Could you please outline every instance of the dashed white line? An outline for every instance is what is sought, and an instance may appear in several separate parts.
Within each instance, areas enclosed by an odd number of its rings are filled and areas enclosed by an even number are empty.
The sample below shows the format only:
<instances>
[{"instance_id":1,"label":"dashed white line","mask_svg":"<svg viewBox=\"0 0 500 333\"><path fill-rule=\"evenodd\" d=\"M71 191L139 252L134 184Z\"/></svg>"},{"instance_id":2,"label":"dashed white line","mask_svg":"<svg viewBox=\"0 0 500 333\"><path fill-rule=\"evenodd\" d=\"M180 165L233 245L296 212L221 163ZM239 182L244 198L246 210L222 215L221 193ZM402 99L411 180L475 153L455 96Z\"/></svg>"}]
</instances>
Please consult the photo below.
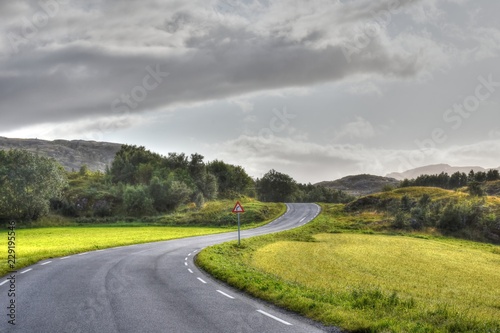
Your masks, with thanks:
<instances>
[{"instance_id":1,"label":"dashed white line","mask_svg":"<svg viewBox=\"0 0 500 333\"><path fill-rule=\"evenodd\" d=\"M187 270L192 274L195 273L190 269Z\"/></svg>"},{"instance_id":2,"label":"dashed white line","mask_svg":"<svg viewBox=\"0 0 500 333\"><path fill-rule=\"evenodd\" d=\"M45 262L39 265L43 265L41 266L46 265L52 263L52 261L49 261Z\"/></svg>"},{"instance_id":3,"label":"dashed white line","mask_svg":"<svg viewBox=\"0 0 500 333\"><path fill-rule=\"evenodd\" d=\"M183 263L186 265L184 266L188 266L188 263L187 262Z\"/></svg>"},{"instance_id":4,"label":"dashed white line","mask_svg":"<svg viewBox=\"0 0 500 333\"><path fill-rule=\"evenodd\" d=\"M60 258L60 260L64 260L70 258L70 256L65 256L67 257Z\"/></svg>"},{"instance_id":5,"label":"dashed white line","mask_svg":"<svg viewBox=\"0 0 500 333\"><path fill-rule=\"evenodd\" d=\"M20 273L20 274L24 274L32 270L31 268L26 270L25 270L21 272Z\"/></svg>"},{"instance_id":6,"label":"dashed white line","mask_svg":"<svg viewBox=\"0 0 500 333\"><path fill-rule=\"evenodd\" d=\"M0 286L1 286L9 282L11 280L6 280L1 283L0 282Z\"/></svg>"},{"instance_id":7,"label":"dashed white line","mask_svg":"<svg viewBox=\"0 0 500 333\"><path fill-rule=\"evenodd\" d=\"M303 222L306 218L307 217L303 217L299 222L299 223Z\"/></svg>"},{"instance_id":8,"label":"dashed white line","mask_svg":"<svg viewBox=\"0 0 500 333\"><path fill-rule=\"evenodd\" d=\"M197 279L203 283L206 284L208 283L202 279L198 277Z\"/></svg>"},{"instance_id":9,"label":"dashed white line","mask_svg":"<svg viewBox=\"0 0 500 333\"><path fill-rule=\"evenodd\" d=\"M277 321L289 326L292 326L292 324L285 321L270 314L266 312L261 310L258 310L256 311L264 315Z\"/></svg>"},{"instance_id":10,"label":"dashed white line","mask_svg":"<svg viewBox=\"0 0 500 333\"><path fill-rule=\"evenodd\" d=\"M188 256L191 256L192 254L193 253L189 253Z\"/></svg>"},{"instance_id":11,"label":"dashed white line","mask_svg":"<svg viewBox=\"0 0 500 333\"><path fill-rule=\"evenodd\" d=\"M229 295L226 293L220 290L218 290L216 291L228 298L233 299L235 298L233 297L230 295Z\"/></svg>"},{"instance_id":12,"label":"dashed white line","mask_svg":"<svg viewBox=\"0 0 500 333\"><path fill-rule=\"evenodd\" d=\"M84 252L86 253L82 253L78 254L78 256L82 256L88 254L88 252Z\"/></svg>"},{"instance_id":13,"label":"dashed white line","mask_svg":"<svg viewBox=\"0 0 500 333\"><path fill-rule=\"evenodd\" d=\"M97 250L94 252L101 252L105 250L102 249L101 250Z\"/></svg>"},{"instance_id":14,"label":"dashed white line","mask_svg":"<svg viewBox=\"0 0 500 333\"><path fill-rule=\"evenodd\" d=\"M186 262L188 259L188 257L186 257L185 260Z\"/></svg>"}]
</instances>

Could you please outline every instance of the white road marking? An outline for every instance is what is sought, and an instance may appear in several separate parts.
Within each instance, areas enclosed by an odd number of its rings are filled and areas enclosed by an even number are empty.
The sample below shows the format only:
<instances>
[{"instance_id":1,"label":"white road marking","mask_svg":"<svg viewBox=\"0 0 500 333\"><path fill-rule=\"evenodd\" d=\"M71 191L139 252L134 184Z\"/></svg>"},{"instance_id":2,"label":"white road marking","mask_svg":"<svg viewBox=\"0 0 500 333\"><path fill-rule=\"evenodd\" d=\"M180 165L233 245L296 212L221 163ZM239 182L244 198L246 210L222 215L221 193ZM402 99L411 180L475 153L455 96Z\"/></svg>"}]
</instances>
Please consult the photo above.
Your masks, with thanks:
<instances>
[{"instance_id":1,"label":"white road marking","mask_svg":"<svg viewBox=\"0 0 500 333\"><path fill-rule=\"evenodd\" d=\"M189 253L188 256L191 256L192 254L193 253Z\"/></svg>"},{"instance_id":2,"label":"white road marking","mask_svg":"<svg viewBox=\"0 0 500 333\"><path fill-rule=\"evenodd\" d=\"M188 257L186 257L185 260L186 262L188 259Z\"/></svg>"},{"instance_id":3,"label":"white road marking","mask_svg":"<svg viewBox=\"0 0 500 333\"><path fill-rule=\"evenodd\" d=\"M78 256L82 256L88 254L88 252L84 252L86 253L82 253L78 254Z\"/></svg>"},{"instance_id":4,"label":"white road marking","mask_svg":"<svg viewBox=\"0 0 500 333\"><path fill-rule=\"evenodd\" d=\"M26 270L25 270L21 272L20 273L20 274L24 274L32 270L31 268Z\"/></svg>"},{"instance_id":5,"label":"white road marking","mask_svg":"<svg viewBox=\"0 0 500 333\"><path fill-rule=\"evenodd\" d=\"M94 252L100 252L105 250L102 249L101 250L97 250Z\"/></svg>"},{"instance_id":6,"label":"white road marking","mask_svg":"<svg viewBox=\"0 0 500 333\"><path fill-rule=\"evenodd\" d=\"M303 217L299 222L299 223L303 222L306 218L307 217Z\"/></svg>"},{"instance_id":7,"label":"white road marking","mask_svg":"<svg viewBox=\"0 0 500 333\"><path fill-rule=\"evenodd\" d=\"M49 261L45 262L39 265L43 265L41 266L46 265L52 263L52 261Z\"/></svg>"},{"instance_id":8,"label":"white road marking","mask_svg":"<svg viewBox=\"0 0 500 333\"><path fill-rule=\"evenodd\" d=\"M220 290L218 290L216 291L223 295L227 297L228 298L233 299L235 298L231 296L224 292Z\"/></svg>"},{"instance_id":9,"label":"white road marking","mask_svg":"<svg viewBox=\"0 0 500 333\"><path fill-rule=\"evenodd\" d=\"M202 279L198 277L197 279L203 283L206 284L207 282Z\"/></svg>"},{"instance_id":10,"label":"white road marking","mask_svg":"<svg viewBox=\"0 0 500 333\"><path fill-rule=\"evenodd\" d=\"M67 257L60 258L60 260L64 260L70 258L70 256L65 256Z\"/></svg>"},{"instance_id":11,"label":"white road marking","mask_svg":"<svg viewBox=\"0 0 500 333\"><path fill-rule=\"evenodd\" d=\"M289 326L292 326L292 324L285 321L270 314L266 312L261 310L258 310L256 311L264 315L277 321Z\"/></svg>"},{"instance_id":12,"label":"white road marking","mask_svg":"<svg viewBox=\"0 0 500 333\"><path fill-rule=\"evenodd\" d=\"M186 265L184 266L188 266L188 263L187 262L183 263Z\"/></svg>"},{"instance_id":13,"label":"white road marking","mask_svg":"<svg viewBox=\"0 0 500 333\"><path fill-rule=\"evenodd\" d=\"M4 282L0 283L0 287L1 286L9 282L9 280L5 280Z\"/></svg>"},{"instance_id":14,"label":"white road marking","mask_svg":"<svg viewBox=\"0 0 500 333\"><path fill-rule=\"evenodd\" d=\"M192 274L195 273L190 269L187 270Z\"/></svg>"}]
</instances>

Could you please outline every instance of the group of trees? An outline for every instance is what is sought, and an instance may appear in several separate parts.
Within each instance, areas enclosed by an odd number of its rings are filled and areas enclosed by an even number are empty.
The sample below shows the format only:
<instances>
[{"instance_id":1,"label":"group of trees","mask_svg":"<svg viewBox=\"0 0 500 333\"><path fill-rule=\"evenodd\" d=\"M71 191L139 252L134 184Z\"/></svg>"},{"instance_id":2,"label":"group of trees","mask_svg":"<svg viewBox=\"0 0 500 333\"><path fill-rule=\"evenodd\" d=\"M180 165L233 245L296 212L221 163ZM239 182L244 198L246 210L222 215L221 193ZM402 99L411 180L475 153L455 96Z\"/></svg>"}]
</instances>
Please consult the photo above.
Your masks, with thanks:
<instances>
[{"instance_id":1,"label":"group of trees","mask_svg":"<svg viewBox=\"0 0 500 333\"><path fill-rule=\"evenodd\" d=\"M438 187L446 189L454 189L471 185L473 183L481 183L487 181L491 181L500 180L500 175L499 170L491 169L486 172L475 172L472 170L467 174L463 172L454 172L451 176L444 172L433 175L422 175L414 179L404 179L400 185L401 187L420 186L425 186Z\"/></svg>"},{"instance_id":2,"label":"group of trees","mask_svg":"<svg viewBox=\"0 0 500 333\"><path fill-rule=\"evenodd\" d=\"M268 172L260 179L256 179L256 189L259 200L266 202L314 202L337 203L345 203L351 201L353 197L340 190L333 189L322 186L317 186L310 184L298 184L293 178L286 174L281 173L273 169Z\"/></svg>"},{"instance_id":3,"label":"group of trees","mask_svg":"<svg viewBox=\"0 0 500 333\"><path fill-rule=\"evenodd\" d=\"M87 172L70 175L70 185L83 182L83 186L72 186L60 206L61 210L72 216L101 216L118 215L143 216L174 211L181 205L192 202L198 207L202 206L205 201L220 198L229 198L252 194L253 188L253 181L241 167L228 164L218 160L205 164L203 155L193 154L189 157L184 154L170 153L166 157L149 151L142 147L124 145L117 154L112 164L104 174Z\"/></svg>"},{"instance_id":4,"label":"group of trees","mask_svg":"<svg viewBox=\"0 0 500 333\"><path fill-rule=\"evenodd\" d=\"M96 218L112 216L143 216L159 214L174 211L182 205L190 203L200 208L205 201L217 199L233 199L243 196L256 197L260 200L271 202L324 202L337 203L349 201L353 198L341 191L305 184L300 184L288 175L272 170L259 179L253 180L242 167L233 165L217 160L205 163L203 155L195 154L189 155L174 153L163 156L149 151L142 147L124 145L116 155L114 161L105 172L91 172L85 165L78 172L67 172L54 160L21 150L0 151L0 219L34 220L46 214L51 210L55 213L78 218Z\"/></svg>"}]
</instances>

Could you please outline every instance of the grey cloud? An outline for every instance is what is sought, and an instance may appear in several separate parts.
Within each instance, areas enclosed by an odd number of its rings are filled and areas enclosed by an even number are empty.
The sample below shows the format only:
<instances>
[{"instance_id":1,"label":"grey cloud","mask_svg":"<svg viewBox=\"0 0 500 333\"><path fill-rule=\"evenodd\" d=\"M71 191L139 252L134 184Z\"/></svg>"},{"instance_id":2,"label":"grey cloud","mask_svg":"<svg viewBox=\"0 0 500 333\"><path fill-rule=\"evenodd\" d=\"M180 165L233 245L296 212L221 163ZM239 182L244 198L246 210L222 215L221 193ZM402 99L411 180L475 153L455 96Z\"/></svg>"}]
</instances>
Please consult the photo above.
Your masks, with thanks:
<instances>
[{"instance_id":1,"label":"grey cloud","mask_svg":"<svg viewBox=\"0 0 500 333\"><path fill-rule=\"evenodd\" d=\"M61 23L63 17L56 17L59 35L55 34L58 39L47 45L37 45L45 38L44 31L40 30L40 39L25 45L21 52L3 58L0 64L0 112L2 119L0 130L40 122L55 122L91 116L107 116L112 114L111 102L122 94L128 94L136 85L140 85L146 73L145 67L160 65L162 70L170 73L169 77L143 101L135 108L129 108L130 114L164 108L181 103L189 103L210 100L270 89L303 86L341 79L355 73L372 73L384 76L404 77L414 75L419 70L414 59L388 51L387 46L376 39L357 57L355 63L348 65L339 44L318 48L308 46L308 41L320 39L327 35L319 28L311 31L300 43L277 35L264 36L226 20L206 26L204 22L196 22L197 16L191 7L171 8L170 12L160 15L156 11L150 23L145 23L146 14L154 12L159 5L153 1L146 4L129 1L111 6L109 2L94 1L89 7L102 11L102 15L109 15L101 26L71 26L65 39L60 37L65 28ZM155 49L153 45L147 46L140 37L150 37L155 41L173 38L179 30L183 30L184 49L172 50L171 48ZM132 37L137 48L135 52L131 48L131 40L124 40L124 48L120 49L121 40L120 29L125 33L136 34ZM136 32L131 30L124 13L134 13L130 20L134 22L143 22ZM156 29L157 22L163 22L164 31ZM204 31L197 29L195 24L203 24ZM95 36L100 33L106 36L100 40ZM70 35L78 35L81 40L74 40ZM114 27L112 31L98 30Z\"/></svg>"}]
</instances>

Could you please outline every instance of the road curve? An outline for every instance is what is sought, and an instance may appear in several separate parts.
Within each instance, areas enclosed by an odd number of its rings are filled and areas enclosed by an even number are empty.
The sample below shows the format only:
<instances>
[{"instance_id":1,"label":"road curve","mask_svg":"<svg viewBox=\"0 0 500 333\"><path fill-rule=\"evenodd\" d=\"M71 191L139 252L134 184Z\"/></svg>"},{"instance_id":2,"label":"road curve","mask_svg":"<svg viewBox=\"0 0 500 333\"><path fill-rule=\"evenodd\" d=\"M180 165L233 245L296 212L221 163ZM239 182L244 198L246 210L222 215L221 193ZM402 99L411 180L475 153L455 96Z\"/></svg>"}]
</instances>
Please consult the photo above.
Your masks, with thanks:
<instances>
[{"instance_id":1,"label":"road curve","mask_svg":"<svg viewBox=\"0 0 500 333\"><path fill-rule=\"evenodd\" d=\"M10 283L4 277L0 282L0 295L1 313L0 332L75 333L116 333L159 332L173 333L270 332L277 333L304 332L311 333L324 331L312 323L300 317L272 307L221 284L198 269L192 261L196 253L207 246L236 239L236 232L114 248L42 261L15 273L15 326L8 323L9 302L12 298L7 295ZM259 228L242 231L241 236L245 238L290 229L311 221L319 213L320 207L314 204L289 204L287 213L271 223Z\"/></svg>"}]
</instances>

